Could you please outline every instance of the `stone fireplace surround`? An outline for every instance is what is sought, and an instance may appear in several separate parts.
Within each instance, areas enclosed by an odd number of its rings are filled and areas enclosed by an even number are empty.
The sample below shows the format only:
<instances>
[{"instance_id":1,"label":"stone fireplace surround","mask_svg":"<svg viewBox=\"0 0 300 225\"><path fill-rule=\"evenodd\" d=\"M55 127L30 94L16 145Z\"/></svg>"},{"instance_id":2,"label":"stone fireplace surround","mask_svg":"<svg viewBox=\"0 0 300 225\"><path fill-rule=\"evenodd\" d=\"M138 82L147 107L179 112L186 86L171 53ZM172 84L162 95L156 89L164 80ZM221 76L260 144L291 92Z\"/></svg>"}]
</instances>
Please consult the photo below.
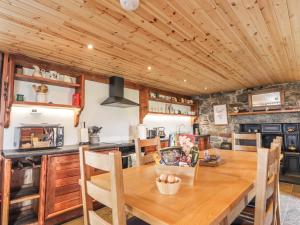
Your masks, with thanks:
<instances>
[{"instance_id":1,"label":"stone fireplace surround","mask_svg":"<svg viewBox=\"0 0 300 225\"><path fill-rule=\"evenodd\" d=\"M273 123L300 123L300 113L286 113L270 114L250 115L228 116L228 125L214 125L213 110L213 105L226 104L228 112L233 112L233 107L238 107L241 109L248 109L248 94L256 91L272 89L283 90L285 91L285 108L292 108L300 107L300 82L293 83L288 83L264 86L223 93L218 93L206 95L201 95L194 98L199 100L199 106L200 118L199 116L200 132L203 134L211 134L211 141L212 147L219 147L221 142L226 141L231 141L230 138L232 132L239 132L239 124L250 124Z\"/></svg>"}]
</instances>

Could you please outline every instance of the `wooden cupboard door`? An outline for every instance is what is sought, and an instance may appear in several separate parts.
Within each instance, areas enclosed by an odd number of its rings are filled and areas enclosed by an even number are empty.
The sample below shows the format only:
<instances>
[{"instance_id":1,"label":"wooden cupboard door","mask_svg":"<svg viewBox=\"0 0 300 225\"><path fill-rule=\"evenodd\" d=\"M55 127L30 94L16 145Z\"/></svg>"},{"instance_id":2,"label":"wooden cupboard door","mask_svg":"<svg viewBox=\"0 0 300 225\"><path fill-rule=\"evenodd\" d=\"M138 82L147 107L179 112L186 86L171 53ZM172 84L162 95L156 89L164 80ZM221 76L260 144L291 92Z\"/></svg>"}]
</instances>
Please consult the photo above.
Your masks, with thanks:
<instances>
[{"instance_id":1,"label":"wooden cupboard door","mask_svg":"<svg viewBox=\"0 0 300 225\"><path fill-rule=\"evenodd\" d=\"M161 141L161 148L164 148L169 147L169 141Z\"/></svg>"},{"instance_id":2,"label":"wooden cupboard door","mask_svg":"<svg viewBox=\"0 0 300 225\"><path fill-rule=\"evenodd\" d=\"M144 151L147 153L155 152L156 150L156 146L146 146L148 147L144 147ZM169 145L168 141L161 141L161 148L164 148L169 146Z\"/></svg>"},{"instance_id":3,"label":"wooden cupboard door","mask_svg":"<svg viewBox=\"0 0 300 225\"><path fill-rule=\"evenodd\" d=\"M48 156L47 174L46 197L46 218L49 218L66 211L80 207L82 202L81 199L81 192L79 182L80 177L79 160L79 154L72 154L70 155Z\"/></svg>"},{"instance_id":4,"label":"wooden cupboard door","mask_svg":"<svg viewBox=\"0 0 300 225\"><path fill-rule=\"evenodd\" d=\"M78 152L73 154L55 155L49 155L47 162L46 194L45 206L45 218L48 219L56 216L65 212L68 212L72 210L82 206L81 189L79 184L80 174L80 167L79 156ZM101 149L101 153L106 154L112 151L118 151L118 147L113 149ZM103 173L103 171L92 169L92 175L97 175Z\"/></svg>"},{"instance_id":5,"label":"wooden cupboard door","mask_svg":"<svg viewBox=\"0 0 300 225\"><path fill-rule=\"evenodd\" d=\"M206 137L200 137L198 145L199 150L206 150L210 148L210 137L208 136L204 136Z\"/></svg>"}]
</instances>

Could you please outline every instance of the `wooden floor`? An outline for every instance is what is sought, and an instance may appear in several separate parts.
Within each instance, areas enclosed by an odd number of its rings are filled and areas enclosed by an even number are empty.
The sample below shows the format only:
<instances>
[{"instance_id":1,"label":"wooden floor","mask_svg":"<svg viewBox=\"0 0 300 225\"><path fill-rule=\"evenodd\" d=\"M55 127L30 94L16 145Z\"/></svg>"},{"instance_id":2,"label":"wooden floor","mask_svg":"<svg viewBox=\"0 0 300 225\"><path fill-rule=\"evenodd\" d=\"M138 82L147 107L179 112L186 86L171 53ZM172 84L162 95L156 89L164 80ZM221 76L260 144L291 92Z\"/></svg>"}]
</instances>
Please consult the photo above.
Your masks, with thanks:
<instances>
[{"instance_id":1,"label":"wooden floor","mask_svg":"<svg viewBox=\"0 0 300 225\"><path fill-rule=\"evenodd\" d=\"M281 197L281 211L282 225L300 225L300 185L296 185L285 183L281 183L280 185ZM97 213L107 221L111 223L111 211L110 209L105 207L97 211ZM82 217L81 217L64 224L65 225L83 225L83 221Z\"/></svg>"},{"instance_id":2,"label":"wooden floor","mask_svg":"<svg viewBox=\"0 0 300 225\"><path fill-rule=\"evenodd\" d=\"M107 221L107 222L112 223L111 209L106 207L102 208L98 210L97 209L97 214ZM81 225L85 224L83 222L83 217L79 217L81 218L78 218L74 220L70 221L66 223L63 224L65 225Z\"/></svg>"}]
</instances>

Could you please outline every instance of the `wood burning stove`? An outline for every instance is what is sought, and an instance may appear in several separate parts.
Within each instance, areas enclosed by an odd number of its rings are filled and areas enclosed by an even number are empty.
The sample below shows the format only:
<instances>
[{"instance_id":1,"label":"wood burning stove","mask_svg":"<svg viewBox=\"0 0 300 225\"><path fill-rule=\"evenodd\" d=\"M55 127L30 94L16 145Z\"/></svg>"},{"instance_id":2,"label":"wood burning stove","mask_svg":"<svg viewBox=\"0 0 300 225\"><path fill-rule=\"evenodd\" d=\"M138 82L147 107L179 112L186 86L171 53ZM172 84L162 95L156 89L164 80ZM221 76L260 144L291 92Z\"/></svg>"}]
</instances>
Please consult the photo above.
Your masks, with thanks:
<instances>
[{"instance_id":1,"label":"wood burning stove","mask_svg":"<svg viewBox=\"0 0 300 225\"><path fill-rule=\"evenodd\" d=\"M298 152L300 151L299 134L299 125L297 124L284 124L283 128L284 132L284 147L285 151L292 152Z\"/></svg>"},{"instance_id":2,"label":"wood burning stove","mask_svg":"<svg viewBox=\"0 0 300 225\"><path fill-rule=\"evenodd\" d=\"M283 137L283 142L282 151L284 154L284 158L282 172L280 179L283 181L297 183L296 181L300 179L300 124L294 123L283 123L285 124L277 123L272 123L268 124L240 124L240 133L253 133L260 132L262 137L262 147L269 148L273 140L278 136Z\"/></svg>"}]
</instances>

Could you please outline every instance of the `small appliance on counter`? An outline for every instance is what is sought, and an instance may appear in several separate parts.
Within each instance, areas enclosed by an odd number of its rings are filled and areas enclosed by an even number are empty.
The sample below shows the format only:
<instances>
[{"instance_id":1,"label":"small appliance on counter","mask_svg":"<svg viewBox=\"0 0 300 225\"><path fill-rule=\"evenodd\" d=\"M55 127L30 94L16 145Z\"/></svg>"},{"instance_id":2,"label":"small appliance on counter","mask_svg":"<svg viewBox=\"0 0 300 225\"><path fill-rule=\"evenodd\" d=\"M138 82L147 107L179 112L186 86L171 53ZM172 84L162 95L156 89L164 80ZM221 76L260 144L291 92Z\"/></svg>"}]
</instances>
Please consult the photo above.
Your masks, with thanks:
<instances>
[{"instance_id":1,"label":"small appliance on counter","mask_svg":"<svg viewBox=\"0 0 300 225\"><path fill-rule=\"evenodd\" d=\"M161 138L165 138L166 137L165 128L163 127L158 127L153 129L156 130L156 135L160 137Z\"/></svg>"},{"instance_id":2,"label":"small appliance on counter","mask_svg":"<svg viewBox=\"0 0 300 225\"><path fill-rule=\"evenodd\" d=\"M157 135L157 130L153 129L147 129L147 139L151 139L156 137Z\"/></svg>"},{"instance_id":3,"label":"small appliance on counter","mask_svg":"<svg viewBox=\"0 0 300 225\"><path fill-rule=\"evenodd\" d=\"M14 143L14 147L15 147L21 150L26 150L45 149L61 147L64 145L64 127L58 125L42 124L33 124L35 125L30 124L26 125L24 124L23 126L15 128Z\"/></svg>"},{"instance_id":4,"label":"small appliance on counter","mask_svg":"<svg viewBox=\"0 0 300 225\"><path fill-rule=\"evenodd\" d=\"M88 128L86 128L86 124L87 123L83 122L83 125L80 130L80 143L78 144L82 145L86 145L89 144L89 141Z\"/></svg>"}]
</instances>

